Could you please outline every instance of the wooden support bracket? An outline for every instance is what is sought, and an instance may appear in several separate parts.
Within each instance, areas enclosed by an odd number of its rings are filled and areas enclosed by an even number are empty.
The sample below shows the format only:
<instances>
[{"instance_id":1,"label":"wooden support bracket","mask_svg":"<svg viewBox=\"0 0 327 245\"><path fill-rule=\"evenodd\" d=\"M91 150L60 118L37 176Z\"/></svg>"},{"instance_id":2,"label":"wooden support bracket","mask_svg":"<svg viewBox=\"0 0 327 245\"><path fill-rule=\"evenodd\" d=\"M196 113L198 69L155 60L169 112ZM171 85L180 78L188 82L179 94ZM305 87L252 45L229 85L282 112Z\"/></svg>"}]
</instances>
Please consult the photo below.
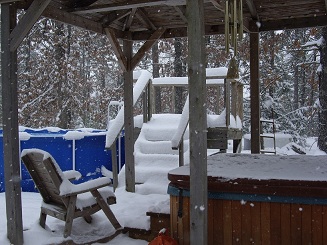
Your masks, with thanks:
<instances>
[{"instance_id":1,"label":"wooden support bracket","mask_svg":"<svg viewBox=\"0 0 327 245\"><path fill-rule=\"evenodd\" d=\"M105 28L105 30L106 34L110 41L112 45L114 51L117 57L118 61L118 62L123 70L123 71L127 71L127 59L125 55L124 55L121 47L115 34L114 30L113 30L109 28Z\"/></svg>"},{"instance_id":2,"label":"wooden support bracket","mask_svg":"<svg viewBox=\"0 0 327 245\"><path fill-rule=\"evenodd\" d=\"M42 13L51 1L52 0L34 0L23 17L19 22L18 24L11 33L10 36L10 51L13 51L17 49L24 38L30 30L41 15Z\"/></svg>"},{"instance_id":3,"label":"wooden support bracket","mask_svg":"<svg viewBox=\"0 0 327 245\"><path fill-rule=\"evenodd\" d=\"M133 57L131 63L131 68L134 69L144 56L144 55L153 45L161 36L165 31L166 29L161 27L154 31L154 32Z\"/></svg>"}]
</instances>

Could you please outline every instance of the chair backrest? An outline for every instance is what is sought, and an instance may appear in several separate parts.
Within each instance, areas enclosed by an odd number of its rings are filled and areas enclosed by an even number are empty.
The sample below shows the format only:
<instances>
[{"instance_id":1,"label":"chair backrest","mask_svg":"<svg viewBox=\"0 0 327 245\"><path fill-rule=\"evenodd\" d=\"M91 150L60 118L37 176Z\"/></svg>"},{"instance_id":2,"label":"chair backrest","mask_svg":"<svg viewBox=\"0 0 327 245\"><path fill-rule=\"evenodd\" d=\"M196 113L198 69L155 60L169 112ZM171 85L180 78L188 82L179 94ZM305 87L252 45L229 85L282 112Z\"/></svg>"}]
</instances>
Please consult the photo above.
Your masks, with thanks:
<instances>
[{"instance_id":1,"label":"chair backrest","mask_svg":"<svg viewBox=\"0 0 327 245\"><path fill-rule=\"evenodd\" d=\"M56 204L63 205L67 207L68 203L68 199L60 196L60 186L63 180L62 178L63 174L60 168L50 154L42 150L36 149L27 149L22 151L22 160L33 180L43 199L44 203L51 203Z\"/></svg>"}]
</instances>

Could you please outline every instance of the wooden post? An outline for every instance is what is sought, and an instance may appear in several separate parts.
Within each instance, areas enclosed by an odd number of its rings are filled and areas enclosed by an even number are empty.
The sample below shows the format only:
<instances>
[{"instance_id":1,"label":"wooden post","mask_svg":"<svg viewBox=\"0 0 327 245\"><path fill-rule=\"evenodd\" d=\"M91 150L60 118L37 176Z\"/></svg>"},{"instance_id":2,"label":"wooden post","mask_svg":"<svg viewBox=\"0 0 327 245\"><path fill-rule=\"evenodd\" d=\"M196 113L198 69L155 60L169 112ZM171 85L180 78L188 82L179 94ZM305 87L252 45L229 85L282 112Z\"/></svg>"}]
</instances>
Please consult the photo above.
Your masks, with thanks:
<instances>
[{"instance_id":1,"label":"wooden post","mask_svg":"<svg viewBox=\"0 0 327 245\"><path fill-rule=\"evenodd\" d=\"M244 116L242 115L244 115L243 108L243 84L239 82L237 82L238 86L237 84L238 95L237 98L238 96L238 101L237 114L240 118L243 123Z\"/></svg>"},{"instance_id":2,"label":"wooden post","mask_svg":"<svg viewBox=\"0 0 327 245\"><path fill-rule=\"evenodd\" d=\"M111 152L112 165L113 181L113 186L114 192L118 186L118 174L117 157L117 149L116 145L117 143L117 139L116 139L110 148Z\"/></svg>"},{"instance_id":3,"label":"wooden post","mask_svg":"<svg viewBox=\"0 0 327 245\"><path fill-rule=\"evenodd\" d=\"M4 162L4 171L6 194L7 235L7 236L11 244L19 245L23 243L22 205L21 201L20 168L19 138L18 127L18 107L17 84L17 49L10 51L10 34L16 24L16 10L13 4L1 4L1 44L2 50L1 54L2 78L2 91L3 123L3 140Z\"/></svg>"},{"instance_id":4,"label":"wooden post","mask_svg":"<svg viewBox=\"0 0 327 245\"><path fill-rule=\"evenodd\" d=\"M176 102L175 99L176 101L175 95L176 91L175 93L175 87L173 84L172 89L172 90L171 94L172 92L171 98L171 102L172 100L171 105L171 113L174 114L176 113L176 109L175 111L176 107L175 106Z\"/></svg>"},{"instance_id":5,"label":"wooden post","mask_svg":"<svg viewBox=\"0 0 327 245\"><path fill-rule=\"evenodd\" d=\"M135 171L134 148L134 131L133 98L133 71L131 68L131 61L133 53L132 46L132 40L123 40L123 51L125 56L127 60L127 65L126 70L124 73L124 115L125 137L125 173L126 177L125 181L126 185L126 191L135 192Z\"/></svg>"},{"instance_id":6,"label":"wooden post","mask_svg":"<svg viewBox=\"0 0 327 245\"><path fill-rule=\"evenodd\" d=\"M182 139L178 148L179 152L179 167L184 166L184 140L182 135Z\"/></svg>"},{"instance_id":7,"label":"wooden post","mask_svg":"<svg viewBox=\"0 0 327 245\"><path fill-rule=\"evenodd\" d=\"M152 80L150 80L149 84L147 86L147 98L148 96L147 103L148 103L147 107L148 121L150 121L152 117L153 108L152 107L152 100L153 102L152 94L152 90L151 92L152 86Z\"/></svg>"},{"instance_id":8,"label":"wooden post","mask_svg":"<svg viewBox=\"0 0 327 245\"><path fill-rule=\"evenodd\" d=\"M189 89L189 109L190 153L190 238L191 244L198 244L206 245L208 232L207 215L208 190L207 183L207 133L206 94L205 44L204 25L204 12L202 0L187 0L186 5L188 24L188 67Z\"/></svg>"},{"instance_id":9,"label":"wooden post","mask_svg":"<svg viewBox=\"0 0 327 245\"><path fill-rule=\"evenodd\" d=\"M225 96L224 94L225 100L226 116L225 120L226 124L226 127L229 127L230 123L230 113L231 109L230 105L231 107L230 100L230 89L231 79L225 78L225 80L224 84L225 84L224 90Z\"/></svg>"},{"instance_id":10,"label":"wooden post","mask_svg":"<svg viewBox=\"0 0 327 245\"><path fill-rule=\"evenodd\" d=\"M142 100L143 114L143 122L145 123L149 121L148 114L148 109L149 111L148 106L148 86L147 86L144 91L142 96Z\"/></svg>"},{"instance_id":11,"label":"wooden post","mask_svg":"<svg viewBox=\"0 0 327 245\"><path fill-rule=\"evenodd\" d=\"M260 94L259 71L259 31L255 32L251 32L250 35L250 92L251 124L251 154L260 154ZM256 23L252 22L252 25L255 27L252 29L259 29L256 27Z\"/></svg>"}]
</instances>

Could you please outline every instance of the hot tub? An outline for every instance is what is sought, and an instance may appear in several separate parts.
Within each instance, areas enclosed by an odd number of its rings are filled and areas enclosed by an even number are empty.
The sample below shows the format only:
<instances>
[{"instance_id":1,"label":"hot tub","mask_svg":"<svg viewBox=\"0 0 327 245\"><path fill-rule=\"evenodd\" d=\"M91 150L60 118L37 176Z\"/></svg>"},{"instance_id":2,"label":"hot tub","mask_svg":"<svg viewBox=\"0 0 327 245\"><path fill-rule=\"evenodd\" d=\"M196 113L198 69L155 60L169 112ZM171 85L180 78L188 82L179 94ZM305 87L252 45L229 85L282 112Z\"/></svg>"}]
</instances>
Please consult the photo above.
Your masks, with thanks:
<instances>
[{"instance_id":1,"label":"hot tub","mask_svg":"<svg viewBox=\"0 0 327 245\"><path fill-rule=\"evenodd\" d=\"M218 154L208 158L208 244L232 244L237 243L250 244L327 244L327 156L282 156L239 154ZM171 229L173 237L181 244L190 244L189 191L189 166L183 166L169 172L168 177L170 181L168 189L171 205Z\"/></svg>"}]
</instances>

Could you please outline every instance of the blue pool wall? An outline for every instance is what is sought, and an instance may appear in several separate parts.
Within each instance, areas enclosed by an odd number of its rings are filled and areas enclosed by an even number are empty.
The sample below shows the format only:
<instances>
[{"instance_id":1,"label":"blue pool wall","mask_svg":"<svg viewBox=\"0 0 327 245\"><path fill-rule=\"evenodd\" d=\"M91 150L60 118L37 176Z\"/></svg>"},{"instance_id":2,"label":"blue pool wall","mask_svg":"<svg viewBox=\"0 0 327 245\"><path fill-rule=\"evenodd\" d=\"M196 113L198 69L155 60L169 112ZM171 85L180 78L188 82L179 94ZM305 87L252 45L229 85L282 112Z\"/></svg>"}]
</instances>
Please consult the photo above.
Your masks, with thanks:
<instances>
[{"instance_id":1,"label":"blue pool wall","mask_svg":"<svg viewBox=\"0 0 327 245\"><path fill-rule=\"evenodd\" d=\"M20 128L20 150L36 148L44 150L48 152L52 155L63 171L73 169L78 171L82 174L82 178L76 182L81 182L100 177L102 176L101 171L102 166L106 167L108 170L112 170L111 150L105 149L106 132L102 130L90 129L67 130L54 128L40 129ZM22 191L32 192L37 191L31 178L23 163L21 161L21 181ZM2 130L0 130L0 192L5 192L3 149L3 139ZM125 161L124 154L124 137L123 133L117 142L117 161L118 169L123 166Z\"/></svg>"}]
</instances>

